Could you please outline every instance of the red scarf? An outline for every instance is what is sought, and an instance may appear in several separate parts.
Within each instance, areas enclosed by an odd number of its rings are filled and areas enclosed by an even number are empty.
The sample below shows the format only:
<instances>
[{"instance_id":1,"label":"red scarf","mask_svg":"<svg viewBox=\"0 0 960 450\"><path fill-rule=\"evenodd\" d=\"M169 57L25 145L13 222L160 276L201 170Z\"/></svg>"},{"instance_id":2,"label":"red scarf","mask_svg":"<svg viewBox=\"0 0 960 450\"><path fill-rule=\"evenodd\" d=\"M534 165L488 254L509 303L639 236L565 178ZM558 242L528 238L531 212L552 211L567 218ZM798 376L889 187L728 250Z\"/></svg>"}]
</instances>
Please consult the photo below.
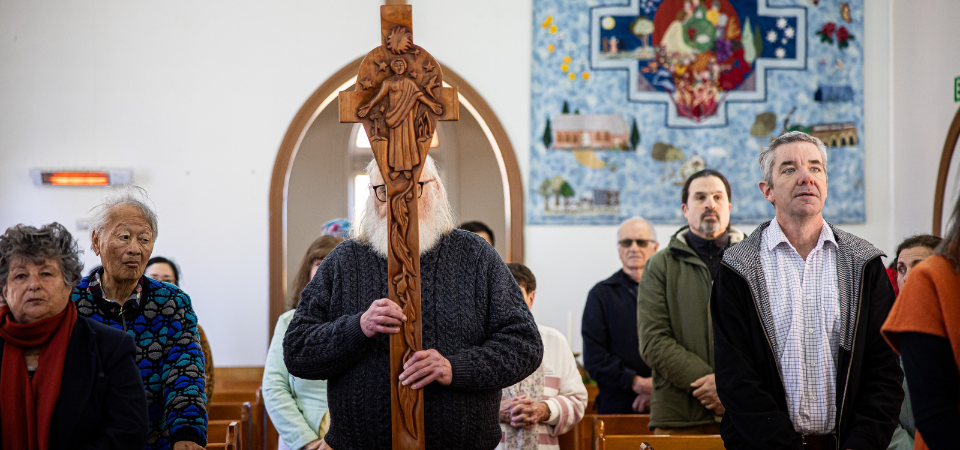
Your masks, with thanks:
<instances>
[{"instance_id":1,"label":"red scarf","mask_svg":"<svg viewBox=\"0 0 960 450\"><path fill-rule=\"evenodd\" d=\"M3 450L48 450L51 418L59 394L66 352L78 312L73 302L68 301L67 307L58 315L26 325L15 323L7 306L0 307L0 336L4 341L3 355L0 364L0 432L0 444ZM41 347L37 369L31 381L28 374L22 348Z\"/></svg>"}]
</instances>

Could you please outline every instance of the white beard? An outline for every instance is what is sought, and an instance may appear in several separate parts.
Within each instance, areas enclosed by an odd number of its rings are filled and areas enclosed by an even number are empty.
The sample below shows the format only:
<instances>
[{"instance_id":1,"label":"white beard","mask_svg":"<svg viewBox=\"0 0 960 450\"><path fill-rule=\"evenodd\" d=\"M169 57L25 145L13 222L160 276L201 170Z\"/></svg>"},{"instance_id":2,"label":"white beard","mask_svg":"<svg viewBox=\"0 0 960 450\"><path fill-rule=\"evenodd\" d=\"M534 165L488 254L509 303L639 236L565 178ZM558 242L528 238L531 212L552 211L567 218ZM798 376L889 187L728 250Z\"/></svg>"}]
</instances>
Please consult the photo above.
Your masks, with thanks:
<instances>
[{"instance_id":1,"label":"white beard","mask_svg":"<svg viewBox=\"0 0 960 450\"><path fill-rule=\"evenodd\" d=\"M422 255L432 249L442 237L452 231L454 224L453 216L444 194L431 192L432 197L423 202L419 212L419 253ZM377 212L371 196L368 200L366 207L359 213L354 237L360 242L371 246L378 255L387 258L389 234L387 216L380 217Z\"/></svg>"},{"instance_id":2,"label":"white beard","mask_svg":"<svg viewBox=\"0 0 960 450\"><path fill-rule=\"evenodd\" d=\"M418 214L419 218L419 252L421 256L435 247L440 238L452 231L456 223L444 188L431 157L427 156L425 163L425 172L436 182L426 186L420 201ZM369 245L380 256L386 258L388 253L389 233L386 214L381 218L377 210L377 206L386 206L378 202L372 192L368 198L364 208L358 212L352 232L352 237L361 244ZM376 161L371 161L368 165L366 171L371 178L371 182L382 182L377 171Z\"/></svg>"},{"instance_id":3,"label":"white beard","mask_svg":"<svg viewBox=\"0 0 960 450\"><path fill-rule=\"evenodd\" d=\"M384 215L384 218L376 217L371 222L369 229L369 235L363 237L379 256L387 258L389 236L387 219ZM432 249L442 236L450 232L437 225L439 222L428 217L421 217L419 224L419 253L422 255Z\"/></svg>"}]
</instances>

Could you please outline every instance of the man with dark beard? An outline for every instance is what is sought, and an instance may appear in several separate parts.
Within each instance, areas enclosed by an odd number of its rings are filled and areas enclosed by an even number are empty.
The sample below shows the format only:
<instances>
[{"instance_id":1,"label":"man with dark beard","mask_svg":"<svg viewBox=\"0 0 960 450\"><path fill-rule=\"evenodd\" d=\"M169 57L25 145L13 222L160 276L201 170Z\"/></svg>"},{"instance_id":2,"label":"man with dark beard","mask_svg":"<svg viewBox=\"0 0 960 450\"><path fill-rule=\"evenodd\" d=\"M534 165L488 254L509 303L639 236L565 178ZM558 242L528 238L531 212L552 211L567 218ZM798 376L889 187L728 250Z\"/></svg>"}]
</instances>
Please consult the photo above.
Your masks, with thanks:
<instances>
[{"instance_id":1,"label":"man with dark beard","mask_svg":"<svg viewBox=\"0 0 960 450\"><path fill-rule=\"evenodd\" d=\"M495 250L476 234L456 229L445 191L432 158L427 157L420 180L419 217L423 350L415 353L399 380L415 389L424 389L425 440L427 449L494 449L501 438L498 416L501 389L521 381L540 366L543 350L539 331L514 278ZM391 447L391 422L389 334L398 333L405 318L400 307L388 299L387 266L388 237L385 188L375 161L366 166L373 190L355 225L352 239L342 243L325 258L312 281L304 288L298 309L284 337L284 360L290 374L305 379L328 379L328 401L332 421L321 448L349 449L387 449Z\"/></svg>"},{"instance_id":2,"label":"man with dark beard","mask_svg":"<svg viewBox=\"0 0 960 450\"><path fill-rule=\"evenodd\" d=\"M714 374L713 341L709 310L712 283L719 269L724 250L743 239L744 233L728 225L731 208L729 183L721 173L710 169L700 171L690 176L683 187L681 209L689 224L671 237L668 248L650 258L639 284L638 311L640 351L643 358L652 369L653 385L650 426L658 434L719 434L719 420L724 410L717 396Z\"/></svg>"}]
</instances>

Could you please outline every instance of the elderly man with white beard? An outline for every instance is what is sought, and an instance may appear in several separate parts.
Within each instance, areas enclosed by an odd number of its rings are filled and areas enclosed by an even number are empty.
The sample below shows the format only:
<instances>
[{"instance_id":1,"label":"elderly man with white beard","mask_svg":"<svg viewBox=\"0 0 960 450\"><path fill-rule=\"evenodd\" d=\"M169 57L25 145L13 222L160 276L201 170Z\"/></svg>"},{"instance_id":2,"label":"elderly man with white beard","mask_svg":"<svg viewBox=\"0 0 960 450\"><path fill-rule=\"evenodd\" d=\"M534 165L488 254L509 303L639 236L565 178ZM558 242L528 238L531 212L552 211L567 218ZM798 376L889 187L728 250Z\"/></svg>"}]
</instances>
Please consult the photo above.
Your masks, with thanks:
<instances>
[{"instance_id":1,"label":"elderly man with white beard","mask_svg":"<svg viewBox=\"0 0 960 450\"><path fill-rule=\"evenodd\" d=\"M538 368L544 352L539 332L515 279L495 250L476 234L453 228L455 224L445 191L432 158L427 157L420 180L419 217L423 350L415 353L399 378L403 384L424 390L425 441L427 449L494 449L502 436L497 420L501 389L521 381ZM314 278L302 292L300 304L284 338L284 360L290 374L304 379L327 379L331 426L321 447L342 450L391 448L390 356L388 335L398 333L405 318L400 307L388 299L387 268L388 234L383 179L374 160L367 167L373 191L355 224L353 239L341 243L322 262Z\"/></svg>"}]
</instances>

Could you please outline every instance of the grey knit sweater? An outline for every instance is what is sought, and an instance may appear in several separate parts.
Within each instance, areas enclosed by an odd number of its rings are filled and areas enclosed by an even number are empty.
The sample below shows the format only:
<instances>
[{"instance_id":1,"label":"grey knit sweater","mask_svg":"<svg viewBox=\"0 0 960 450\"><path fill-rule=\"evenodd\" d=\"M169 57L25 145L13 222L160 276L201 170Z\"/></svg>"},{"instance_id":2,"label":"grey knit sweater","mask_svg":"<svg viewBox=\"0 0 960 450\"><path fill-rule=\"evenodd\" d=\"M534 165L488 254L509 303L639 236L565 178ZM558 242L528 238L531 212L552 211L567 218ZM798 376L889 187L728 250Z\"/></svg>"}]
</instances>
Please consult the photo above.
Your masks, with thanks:
<instances>
[{"instance_id":1,"label":"grey knit sweater","mask_svg":"<svg viewBox=\"0 0 960 450\"><path fill-rule=\"evenodd\" d=\"M495 449L502 435L498 423L500 390L522 380L539 367L544 349L537 327L512 275L492 247L475 234L455 229L421 257L423 336L423 349L437 349L452 365L452 385L443 386L435 382L424 388L426 449ZM381 334L368 339L361 330L359 319L373 301L388 296L387 261L367 246L348 239L325 258L312 281L304 289L297 311L284 337L284 360L290 374L304 379L328 379L328 399L332 426L324 439L335 450L370 450L391 448L389 337Z\"/></svg>"}]
</instances>

